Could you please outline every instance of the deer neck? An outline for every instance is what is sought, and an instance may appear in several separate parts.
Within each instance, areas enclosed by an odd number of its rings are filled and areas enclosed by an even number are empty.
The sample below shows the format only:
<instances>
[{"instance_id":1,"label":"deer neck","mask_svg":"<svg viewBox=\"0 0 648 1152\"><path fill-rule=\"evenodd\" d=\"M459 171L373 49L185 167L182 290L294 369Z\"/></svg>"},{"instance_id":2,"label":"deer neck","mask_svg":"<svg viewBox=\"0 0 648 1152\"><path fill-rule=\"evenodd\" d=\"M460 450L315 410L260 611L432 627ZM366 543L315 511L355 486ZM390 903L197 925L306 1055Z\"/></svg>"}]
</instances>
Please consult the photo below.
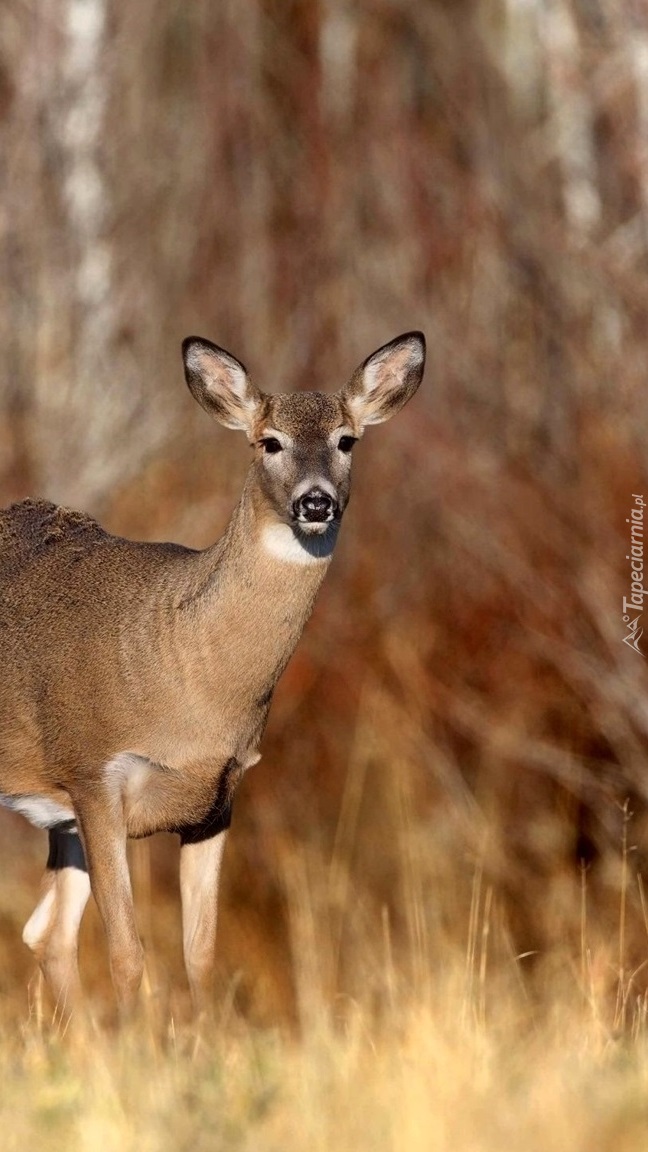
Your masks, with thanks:
<instances>
[{"instance_id":1,"label":"deer neck","mask_svg":"<svg viewBox=\"0 0 648 1152\"><path fill-rule=\"evenodd\" d=\"M231 676L239 691L262 694L271 691L297 644L331 560L338 526L334 525L322 536L301 538L290 526L282 522L268 505L252 474L248 474L242 497L222 538L196 558L193 592L185 606L191 610L203 654L209 649L221 676Z\"/></svg>"}]
</instances>

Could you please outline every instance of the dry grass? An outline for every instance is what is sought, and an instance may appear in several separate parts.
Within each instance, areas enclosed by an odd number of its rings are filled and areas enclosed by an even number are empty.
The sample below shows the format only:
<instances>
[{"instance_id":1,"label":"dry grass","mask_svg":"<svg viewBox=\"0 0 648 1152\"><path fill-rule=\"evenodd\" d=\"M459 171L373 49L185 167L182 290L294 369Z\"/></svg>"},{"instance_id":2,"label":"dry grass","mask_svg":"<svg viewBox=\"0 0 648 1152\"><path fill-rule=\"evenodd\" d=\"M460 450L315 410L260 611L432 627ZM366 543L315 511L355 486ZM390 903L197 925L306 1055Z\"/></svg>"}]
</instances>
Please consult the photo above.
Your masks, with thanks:
<instances>
[{"instance_id":1,"label":"dry grass","mask_svg":"<svg viewBox=\"0 0 648 1152\"><path fill-rule=\"evenodd\" d=\"M328 894L322 891L323 865L298 853L284 859L299 1010L293 1025L257 1026L237 1012L234 986L223 990L214 1027L197 1034L190 1024L164 1011L148 987L141 1018L131 1031L118 1035L90 1021L62 1037L35 1013L20 1021L5 1009L0 1035L2 1147L8 1150L39 1146L49 1149L162 1150L192 1149L317 1150L442 1150L498 1152L508 1143L531 1151L631 1152L645 1148L648 1135L648 1041L645 999L635 998L624 1023L619 1005L606 998L607 968L621 991L618 948L622 937L594 959L588 944L585 918L581 957L554 954L551 971L529 996L523 970L527 958L507 957L491 891L475 873L463 952L441 931L426 939L437 913L421 900L421 877L409 870L405 913L413 931L408 949L395 956L386 915L381 939L356 934L356 996L330 997L330 982L339 944L332 929L330 884L337 884L335 873L327 875ZM354 904L347 904L344 918L356 918Z\"/></svg>"},{"instance_id":2,"label":"dry grass","mask_svg":"<svg viewBox=\"0 0 648 1152\"><path fill-rule=\"evenodd\" d=\"M96 1036L71 1052L31 1041L24 1049L12 1041L1 1050L3 1148L140 1149L311 1149L498 1150L507 1142L533 1150L559 1149L628 1152L645 1148L648 1125L648 1053L644 1038L628 1048L608 1039L567 1001L555 1022L531 1033L510 1003L499 1007L488 1029L462 1025L456 1015L456 988L437 988L444 1008L423 1003L393 1017L394 1031L375 1035L358 1009L340 1030L323 1017L297 1043L277 1033L226 1028L209 1050L191 1056L177 1039L165 1052L143 1040L110 1042Z\"/></svg>"},{"instance_id":3,"label":"dry grass","mask_svg":"<svg viewBox=\"0 0 648 1152\"><path fill-rule=\"evenodd\" d=\"M582 872L578 947L566 942L540 958L515 954L500 899L481 866L445 858L440 837L423 839L404 795L395 828L400 869L397 898L403 922L395 930L387 906L373 907L370 889L357 886L350 875L362 774L356 769L348 783L332 857L284 840L277 854L290 942L286 966L294 983L295 1011L291 1018L266 1006L264 1023L240 994L244 973L223 974L213 1023L199 1030L191 1022L179 972L172 901L146 907L145 854L134 863L144 935L157 917L158 937L147 937L149 963L140 1018L121 1035L113 1030L105 975L96 971L99 943L92 917L82 946L82 969L91 993L88 1018L61 1035L33 979L28 1013L17 985L5 999L0 1029L2 1148L139 1150L194 1149L321 1149L498 1151L508 1142L535 1151L639 1152L648 1140L648 1004L626 950L626 916L633 874L629 839L621 847L622 879L614 934L602 941L588 917L588 882ZM541 960L533 976L527 967Z\"/></svg>"}]
</instances>

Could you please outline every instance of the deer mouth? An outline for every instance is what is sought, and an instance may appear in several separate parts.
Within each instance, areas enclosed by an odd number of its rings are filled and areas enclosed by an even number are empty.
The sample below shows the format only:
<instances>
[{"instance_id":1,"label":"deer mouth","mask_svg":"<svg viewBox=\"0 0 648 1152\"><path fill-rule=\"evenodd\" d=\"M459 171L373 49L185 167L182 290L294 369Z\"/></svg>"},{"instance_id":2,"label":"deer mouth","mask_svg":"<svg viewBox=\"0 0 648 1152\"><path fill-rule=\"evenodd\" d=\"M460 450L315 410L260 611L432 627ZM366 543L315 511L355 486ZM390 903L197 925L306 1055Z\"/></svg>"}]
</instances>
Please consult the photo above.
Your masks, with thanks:
<instances>
[{"instance_id":1,"label":"deer mouth","mask_svg":"<svg viewBox=\"0 0 648 1152\"><path fill-rule=\"evenodd\" d=\"M333 516L329 519L324 521L308 521L299 519L295 520L293 526L301 533L307 536L322 535L326 533L330 528L333 522Z\"/></svg>"}]
</instances>

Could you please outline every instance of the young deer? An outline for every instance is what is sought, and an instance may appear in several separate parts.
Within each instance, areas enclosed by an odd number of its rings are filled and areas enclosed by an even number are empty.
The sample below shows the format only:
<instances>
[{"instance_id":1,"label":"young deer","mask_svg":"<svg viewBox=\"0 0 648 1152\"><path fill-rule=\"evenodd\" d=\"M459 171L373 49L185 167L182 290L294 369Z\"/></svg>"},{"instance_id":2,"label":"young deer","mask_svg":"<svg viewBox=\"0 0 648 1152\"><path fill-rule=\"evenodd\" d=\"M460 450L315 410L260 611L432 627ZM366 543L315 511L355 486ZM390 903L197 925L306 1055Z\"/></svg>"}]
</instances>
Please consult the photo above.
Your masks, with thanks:
<instances>
[{"instance_id":1,"label":"young deer","mask_svg":"<svg viewBox=\"0 0 648 1152\"><path fill-rule=\"evenodd\" d=\"M22 935L37 957L59 1010L68 1012L79 990L77 955L80 920L92 888L105 927L112 977L120 1009L126 1013L137 999L144 959L135 921L125 841L166 829L179 833L184 959L196 1009L208 1006L215 944L218 879L235 789L244 771L259 760L258 748L275 686L299 639L330 561L349 492L351 448L366 426L388 420L413 396L422 378L426 346L422 334L411 331L379 349L361 365L341 392L267 395L255 388L241 362L206 340L188 337L183 346L186 381L196 400L225 427L245 431L254 454L240 501L222 539L202 553L173 544L132 542L106 533L90 516L31 499L0 512L0 665L0 802L49 832L50 850L40 900Z\"/></svg>"}]
</instances>

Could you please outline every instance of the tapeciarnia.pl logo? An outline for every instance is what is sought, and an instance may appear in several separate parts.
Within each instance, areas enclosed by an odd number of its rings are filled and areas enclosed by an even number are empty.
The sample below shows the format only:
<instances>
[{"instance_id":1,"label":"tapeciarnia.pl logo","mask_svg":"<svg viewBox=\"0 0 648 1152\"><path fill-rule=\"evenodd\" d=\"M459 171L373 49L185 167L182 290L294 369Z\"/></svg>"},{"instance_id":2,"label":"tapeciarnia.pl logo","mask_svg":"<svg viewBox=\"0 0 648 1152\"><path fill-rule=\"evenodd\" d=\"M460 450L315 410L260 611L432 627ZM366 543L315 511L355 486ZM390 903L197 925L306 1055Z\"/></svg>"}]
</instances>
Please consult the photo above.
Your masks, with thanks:
<instances>
[{"instance_id":1,"label":"tapeciarnia.pl logo","mask_svg":"<svg viewBox=\"0 0 648 1152\"><path fill-rule=\"evenodd\" d=\"M643 599L648 593L643 587L644 567L643 555L644 551L644 511L646 506L643 495L633 494L634 505L626 521L630 526L630 553L625 557L630 563L631 591L629 597L623 596L623 620L627 632L622 641L641 655L644 655L638 645L644 630L639 624L643 608Z\"/></svg>"}]
</instances>

